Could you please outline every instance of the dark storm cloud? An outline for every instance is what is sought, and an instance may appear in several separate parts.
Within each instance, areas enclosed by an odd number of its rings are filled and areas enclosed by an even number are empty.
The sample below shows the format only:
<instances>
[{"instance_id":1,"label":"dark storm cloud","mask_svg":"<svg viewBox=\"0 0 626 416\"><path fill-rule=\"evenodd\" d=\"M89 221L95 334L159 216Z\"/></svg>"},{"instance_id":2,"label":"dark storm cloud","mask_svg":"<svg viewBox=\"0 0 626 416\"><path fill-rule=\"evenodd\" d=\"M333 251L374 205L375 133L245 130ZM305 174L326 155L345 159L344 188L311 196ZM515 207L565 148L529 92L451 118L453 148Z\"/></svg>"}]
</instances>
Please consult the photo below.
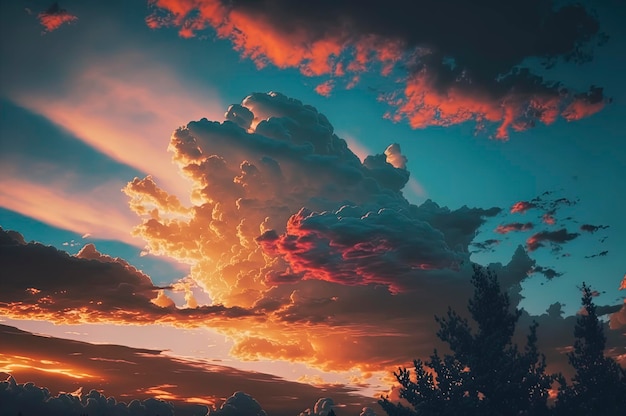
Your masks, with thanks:
<instances>
[{"instance_id":1,"label":"dark storm cloud","mask_svg":"<svg viewBox=\"0 0 626 416\"><path fill-rule=\"evenodd\" d=\"M195 308L178 309L170 303L166 306L162 301L166 299L161 287L154 286L150 278L124 260L99 253L93 244L88 244L75 256L48 246L37 243L27 243L19 233L0 229L0 263L2 290L0 294L0 310L7 315L17 319L49 319L55 322L73 323L90 322L151 323L157 321L179 323L225 318L234 318L253 315L251 311L241 308L227 308L221 305L202 306Z\"/></svg>"},{"instance_id":2,"label":"dark storm cloud","mask_svg":"<svg viewBox=\"0 0 626 416\"><path fill-rule=\"evenodd\" d=\"M191 37L207 27L213 27L219 37L231 39L235 48L261 66L271 63L281 68L297 67L306 75L329 75L346 80L346 87L353 86L360 73L377 67L386 76L396 68L405 74L399 88L383 98L395 108L388 116L397 121L405 119L415 128L454 124L472 120L483 126L485 122L500 123L494 136L506 140L510 130L524 130L540 122L550 124L560 116L568 120L575 120L599 111L606 102L601 88L592 85L587 92L570 91L558 81L548 81L524 68L528 59L536 59L547 69L560 60L576 63L591 61L594 46L606 38L600 31L600 25L593 13L581 4L559 4L555 1L529 0L467 2L460 0L442 2L431 0L392 0L384 3L373 1L362 2L327 0L315 2L294 2L289 0L235 1L201 0L153 0L154 10L146 22L153 28L171 25L179 27L181 37ZM325 95L330 94L330 88L317 88Z\"/></svg>"}]
</instances>

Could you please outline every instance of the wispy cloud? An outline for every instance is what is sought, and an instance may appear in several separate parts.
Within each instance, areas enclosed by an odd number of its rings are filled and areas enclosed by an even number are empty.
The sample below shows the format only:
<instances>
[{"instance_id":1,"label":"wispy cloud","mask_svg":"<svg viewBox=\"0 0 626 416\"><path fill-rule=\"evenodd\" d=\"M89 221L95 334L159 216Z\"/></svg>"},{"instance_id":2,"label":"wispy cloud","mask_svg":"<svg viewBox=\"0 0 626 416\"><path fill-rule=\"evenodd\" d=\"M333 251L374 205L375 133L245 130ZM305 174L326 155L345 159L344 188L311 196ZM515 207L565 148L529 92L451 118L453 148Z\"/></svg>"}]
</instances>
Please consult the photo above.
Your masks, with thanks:
<instances>
[{"instance_id":1,"label":"wispy cloud","mask_svg":"<svg viewBox=\"0 0 626 416\"><path fill-rule=\"evenodd\" d=\"M77 184L72 180L57 180L52 183L45 183L33 182L8 175L0 179L0 206L57 227L73 231L79 234L91 233L94 238L119 240L134 246L143 247L144 245L139 239L133 238L130 232L137 221L120 208L125 203L124 196L120 191L123 185L118 182L100 184L90 190L73 187Z\"/></svg>"}]
</instances>

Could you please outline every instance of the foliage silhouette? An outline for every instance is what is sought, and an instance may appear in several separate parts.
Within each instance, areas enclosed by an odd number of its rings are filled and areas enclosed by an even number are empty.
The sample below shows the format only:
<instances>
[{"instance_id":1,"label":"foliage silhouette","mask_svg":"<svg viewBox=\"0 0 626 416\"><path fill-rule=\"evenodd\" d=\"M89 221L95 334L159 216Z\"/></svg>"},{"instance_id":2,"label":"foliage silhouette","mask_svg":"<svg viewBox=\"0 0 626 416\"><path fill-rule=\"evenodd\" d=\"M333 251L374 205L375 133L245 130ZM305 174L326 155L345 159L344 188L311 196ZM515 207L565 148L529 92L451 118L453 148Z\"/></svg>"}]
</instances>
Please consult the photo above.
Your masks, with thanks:
<instances>
[{"instance_id":1,"label":"foliage silhouette","mask_svg":"<svg viewBox=\"0 0 626 416\"><path fill-rule=\"evenodd\" d=\"M583 309L578 316L574 334L576 338L573 351L568 354L569 362L574 368L576 372L571 385L566 385L562 380L555 409L555 414L572 416L579 415L621 415L626 414L626 370L619 365L614 359L605 356L606 340L602 324L598 318L591 288L583 282L582 289L582 301Z\"/></svg>"},{"instance_id":2,"label":"foliage silhouette","mask_svg":"<svg viewBox=\"0 0 626 416\"><path fill-rule=\"evenodd\" d=\"M473 297L469 302L468 309L477 329L473 329L469 322L450 308L446 317L436 319L440 326L437 336L448 344L453 355L440 356L436 349L428 361L414 360L414 382L409 370L400 368L394 375L401 385L400 396L411 404L412 408L392 403L385 397L378 402L389 416L430 415L542 415L551 413L547 403L549 389L558 376L545 373L545 357L537 351L536 323L530 327L525 348L522 352L512 340L516 325L521 313L518 309L511 310L508 294L501 292L496 275L491 271L475 266L472 281L475 289ZM432 369L433 373L429 372L426 367Z\"/></svg>"}]
</instances>

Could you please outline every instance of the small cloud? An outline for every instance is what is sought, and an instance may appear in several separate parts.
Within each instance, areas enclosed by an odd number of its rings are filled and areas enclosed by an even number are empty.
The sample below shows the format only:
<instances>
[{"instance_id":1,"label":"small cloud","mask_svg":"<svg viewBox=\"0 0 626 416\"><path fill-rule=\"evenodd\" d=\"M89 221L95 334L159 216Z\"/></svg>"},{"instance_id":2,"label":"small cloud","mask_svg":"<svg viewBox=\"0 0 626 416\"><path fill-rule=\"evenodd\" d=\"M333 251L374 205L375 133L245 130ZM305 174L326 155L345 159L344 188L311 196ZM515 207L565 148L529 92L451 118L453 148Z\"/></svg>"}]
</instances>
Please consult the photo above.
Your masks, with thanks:
<instances>
[{"instance_id":1,"label":"small cloud","mask_svg":"<svg viewBox=\"0 0 626 416\"><path fill-rule=\"evenodd\" d=\"M474 247L478 249L478 251L486 251L488 250L493 251L493 247L501 242L501 240L495 239L489 239L482 242L475 242L471 244Z\"/></svg>"},{"instance_id":2,"label":"small cloud","mask_svg":"<svg viewBox=\"0 0 626 416\"><path fill-rule=\"evenodd\" d=\"M520 201L513 204L513 205L510 209L510 213L525 213L529 210L538 206L534 203L525 201Z\"/></svg>"},{"instance_id":3,"label":"small cloud","mask_svg":"<svg viewBox=\"0 0 626 416\"><path fill-rule=\"evenodd\" d=\"M558 245L563 244L574 239L581 234L575 233L570 233L564 228L557 231L544 231L537 233L533 235L527 239L527 246L529 251L534 251L540 247L542 247L544 242L548 242L552 244L557 245L556 250L560 248Z\"/></svg>"},{"instance_id":4,"label":"small cloud","mask_svg":"<svg viewBox=\"0 0 626 416\"><path fill-rule=\"evenodd\" d=\"M563 273L562 272L558 272L554 269L537 265L531 270L531 273L539 273L544 275L549 280L563 275Z\"/></svg>"},{"instance_id":5,"label":"small cloud","mask_svg":"<svg viewBox=\"0 0 626 416\"><path fill-rule=\"evenodd\" d=\"M533 229L534 225L530 222L524 223L514 222L516 223L511 223L502 225L498 225L494 232L501 234L506 234L510 232L517 231L527 231Z\"/></svg>"},{"instance_id":6,"label":"small cloud","mask_svg":"<svg viewBox=\"0 0 626 416\"><path fill-rule=\"evenodd\" d=\"M58 29L58 28L67 23L70 23L78 20L78 17L68 12L67 10L60 8L59 4L56 2L45 11L38 14L38 19L41 25L45 27L45 32L51 32Z\"/></svg>"},{"instance_id":7,"label":"small cloud","mask_svg":"<svg viewBox=\"0 0 626 416\"><path fill-rule=\"evenodd\" d=\"M606 256L609 253L608 250L607 250L591 255L585 256L585 258L589 258L602 257Z\"/></svg>"},{"instance_id":8,"label":"small cloud","mask_svg":"<svg viewBox=\"0 0 626 416\"><path fill-rule=\"evenodd\" d=\"M588 224L584 224L580 226L580 230L583 231L591 233L595 233L596 231L601 230L607 229L610 227L606 225L597 225L599 226Z\"/></svg>"},{"instance_id":9,"label":"small cloud","mask_svg":"<svg viewBox=\"0 0 626 416\"><path fill-rule=\"evenodd\" d=\"M331 94L334 87L334 81L332 80L328 80L320 84L315 87L315 92L325 97L329 97Z\"/></svg>"}]
</instances>

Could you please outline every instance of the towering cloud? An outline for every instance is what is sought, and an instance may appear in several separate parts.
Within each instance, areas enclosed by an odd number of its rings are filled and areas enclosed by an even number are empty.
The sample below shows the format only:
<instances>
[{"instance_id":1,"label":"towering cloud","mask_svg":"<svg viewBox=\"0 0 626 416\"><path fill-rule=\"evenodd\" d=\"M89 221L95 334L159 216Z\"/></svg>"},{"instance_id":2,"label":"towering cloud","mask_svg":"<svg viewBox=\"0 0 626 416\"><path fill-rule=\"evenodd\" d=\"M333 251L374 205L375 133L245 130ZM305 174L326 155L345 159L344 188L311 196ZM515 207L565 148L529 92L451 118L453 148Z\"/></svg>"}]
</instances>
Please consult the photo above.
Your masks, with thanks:
<instances>
[{"instance_id":1,"label":"towering cloud","mask_svg":"<svg viewBox=\"0 0 626 416\"><path fill-rule=\"evenodd\" d=\"M366 157L362 162L335 133L328 119L312 107L277 93L255 93L227 109L224 122L196 121L174 132L169 146L174 161L193 184L189 202L174 200L150 178L134 179L125 189L132 209L144 219L134 233L145 239L151 252L168 256L191 265L191 278L209 293L212 299L230 307L247 307L266 317L262 322L239 332L240 325L220 329L236 341L232 353L240 358L300 361L328 370L357 368L374 371L412 360L417 348L427 354L436 331L432 313L443 314L449 304L462 311L471 288L469 282L471 271L469 246L486 217L497 215L502 210L463 207L452 211L429 200L420 206L410 204L401 193L409 178L408 163L397 144L390 145L384 153ZM521 250L509 266L499 266L498 270L514 296L534 264ZM360 348L347 348L356 343Z\"/></svg>"},{"instance_id":2,"label":"towering cloud","mask_svg":"<svg viewBox=\"0 0 626 416\"><path fill-rule=\"evenodd\" d=\"M242 55L251 59L260 67L271 64L281 68L296 67L305 75L331 77L315 88L323 95L329 95L331 85L341 84L350 89L362 72L374 70L399 81L381 98L393 107L386 116L397 121L406 120L415 128L475 121L479 129L496 123L495 137L506 140L511 130L520 131L539 123L551 124L559 117L574 121L600 111L606 102L602 88L591 86L587 92L573 91L557 81L548 81L525 67L529 60L538 60L547 69L560 60L576 63L591 60L594 43L605 40L594 15L581 4L558 4L554 1L531 0L467 2L460 0L450 2L393 0L389 2L365 2L358 5L348 0L325 0L312 3L283 0L250 1L246 0L152 0L153 12L145 21L152 28L172 25L179 28L180 37L191 37L211 27L219 38L229 39Z\"/></svg>"}]
</instances>

